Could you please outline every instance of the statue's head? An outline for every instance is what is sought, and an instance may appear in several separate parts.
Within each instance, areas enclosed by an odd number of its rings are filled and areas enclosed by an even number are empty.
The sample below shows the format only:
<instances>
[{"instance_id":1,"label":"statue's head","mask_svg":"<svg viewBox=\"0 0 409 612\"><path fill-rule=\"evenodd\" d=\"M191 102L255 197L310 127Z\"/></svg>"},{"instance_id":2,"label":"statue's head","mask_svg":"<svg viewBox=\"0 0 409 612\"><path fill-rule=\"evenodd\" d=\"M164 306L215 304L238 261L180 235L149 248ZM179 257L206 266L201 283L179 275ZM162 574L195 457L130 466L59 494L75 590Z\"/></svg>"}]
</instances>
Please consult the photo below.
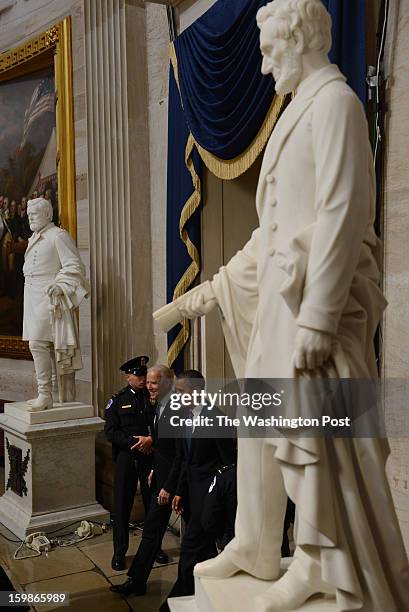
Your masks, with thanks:
<instances>
[{"instance_id":1,"label":"statue's head","mask_svg":"<svg viewBox=\"0 0 409 612\"><path fill-rule=\"evenodd\" d=\"M27 213L31 230L34 232L38 232L51 222L53 218L53 211L51 203L47 200L43 198L36 198L28 201L27 206Z\"/></svg>"},{"instance_id":2,"label":"statue's head","mask_svg":"<svg viewBox=\"0 0 409 612\"><path fill-rule=\"evenodd\" d=\"M263 57L262 72L266 74L272 73L276 82L276 91L280 94L286 94L295 90L300 83L303 73L303 55L314 52L327 56L332 45L331 28L331 18L328 12L320 0L274 0L258 11L257 22L260 29L260 46Z\"/></svg>"}]
</instances>

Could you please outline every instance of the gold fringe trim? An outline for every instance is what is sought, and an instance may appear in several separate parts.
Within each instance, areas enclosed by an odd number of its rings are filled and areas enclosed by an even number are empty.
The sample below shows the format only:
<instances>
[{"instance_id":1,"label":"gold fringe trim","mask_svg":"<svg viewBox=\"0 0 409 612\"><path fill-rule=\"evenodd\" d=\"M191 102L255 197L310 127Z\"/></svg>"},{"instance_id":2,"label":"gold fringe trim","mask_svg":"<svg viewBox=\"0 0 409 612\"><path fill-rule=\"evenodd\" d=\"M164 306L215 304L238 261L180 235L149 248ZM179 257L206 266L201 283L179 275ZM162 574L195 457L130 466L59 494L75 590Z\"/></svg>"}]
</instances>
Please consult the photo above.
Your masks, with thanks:
<instances>
[{"instance_id":1,"label":"gold fringe trim","mask_svg":"<svg viewBox=\"0 0 409 612\"><path fill-rule=\"evenodd\" d=\"M250 145L238 156L230 160L224 160L216 156L204 148L192 137L195 145L206 167L217 177L224 180L232 180L238 177L244 173L251 167L263 150L283 110L288 96L275 95L269 110L258 133ZM177 56L174 43L170 43L169 50L170 59L174 72L175 79L180 93L180 87Z\"/></svg>"},{"instance_id":2,"label":"gold fringe trim","mask_svg":"<svg viewBox=\"0 0 409 612\"><path fill-rule=\"evenodd\" d=\"M269 110L259 131L252 143L238 156L230 160L224 160L212 154L195 141L195 145L203 161L208 169L217 177L224 180L233 180L243 174L251 167L263 150L271 134L274 127L280 116L286 101L286 96L275 95Z\"/></svg>"},{"instance_id":3,"label":"gold fringe trim","mask_svg":"<svg viewBox=\"0 0 409 612\"><path fill-rule=\"evenodd\" d=\"M198 250L192 241L191 241L186 228L187 223L199 206L201 201L201 186L200 179L195 170L192 155L194 147L194 138L190 135L188 139L185 151L185 163L191 175L194 191L185 204L181 213L179 227L180 237L186 246L188 253L192 260L191 263L181 278L175 288L173 296L173 300L175 300L186 292L192 284L200 272L200 256ZM190 335L190 322L185 318L182 322L182 329L179 333L170 347L167 354L168 366L171 367L188 340Z\"/></svg>"}]
</instances>

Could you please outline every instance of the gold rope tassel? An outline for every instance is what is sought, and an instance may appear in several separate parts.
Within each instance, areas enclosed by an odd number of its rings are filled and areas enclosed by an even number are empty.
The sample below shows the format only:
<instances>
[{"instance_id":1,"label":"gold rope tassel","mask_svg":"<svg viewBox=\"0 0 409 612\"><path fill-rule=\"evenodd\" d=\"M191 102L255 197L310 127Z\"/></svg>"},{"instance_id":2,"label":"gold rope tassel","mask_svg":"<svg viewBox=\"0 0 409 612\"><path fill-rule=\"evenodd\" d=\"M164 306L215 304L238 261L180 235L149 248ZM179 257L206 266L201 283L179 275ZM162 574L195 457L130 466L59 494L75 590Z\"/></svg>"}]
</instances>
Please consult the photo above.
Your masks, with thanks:
<instances>
[{"instance_id":1,"label":"gold rope tassel","mask_svg":"<svg viewBox=\"0 0 409 612\"><path fill-rule=\"evenodd\" d=\"M186 224L200 205L201 199L201 184L200 179L195 170L192 155L195 146L193 136L189 135L185 151L185 163L191 175L194 190L182 209L179 226L180 237L186 246L188 253L192 260L191 263L181 278L175 288L173 296L173 301L186 292L192 284L200 272L200 256L195 244L191 241L186 228ZM171 367L190 337L190 322L184 318L181 324L182 328L168 350L167 356L168 366Z\"/></svg>"}]
</instances>

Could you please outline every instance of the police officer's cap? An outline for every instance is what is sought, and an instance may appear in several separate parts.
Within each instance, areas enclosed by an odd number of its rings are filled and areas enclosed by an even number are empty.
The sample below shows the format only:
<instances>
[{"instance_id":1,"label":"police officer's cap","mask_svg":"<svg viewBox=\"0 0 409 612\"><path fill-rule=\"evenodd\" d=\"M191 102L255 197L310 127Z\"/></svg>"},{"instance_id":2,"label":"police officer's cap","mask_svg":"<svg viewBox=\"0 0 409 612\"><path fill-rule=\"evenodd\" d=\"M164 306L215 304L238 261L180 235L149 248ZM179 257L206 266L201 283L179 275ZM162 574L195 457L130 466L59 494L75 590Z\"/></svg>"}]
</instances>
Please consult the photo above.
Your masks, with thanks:
<instances>
[{"instance_id":1,"label":"police officer's cap","mask_svg":"<svg viewBox=\"0 0 409 612\"><path fill-rule=\"evenodd\" d=\"M149 356L138 356L128 361L121 365L120 370L128 374L132 374L136 376L143 376L147 374L147 364L149 361Z\"/></svg>"}]
</instances>

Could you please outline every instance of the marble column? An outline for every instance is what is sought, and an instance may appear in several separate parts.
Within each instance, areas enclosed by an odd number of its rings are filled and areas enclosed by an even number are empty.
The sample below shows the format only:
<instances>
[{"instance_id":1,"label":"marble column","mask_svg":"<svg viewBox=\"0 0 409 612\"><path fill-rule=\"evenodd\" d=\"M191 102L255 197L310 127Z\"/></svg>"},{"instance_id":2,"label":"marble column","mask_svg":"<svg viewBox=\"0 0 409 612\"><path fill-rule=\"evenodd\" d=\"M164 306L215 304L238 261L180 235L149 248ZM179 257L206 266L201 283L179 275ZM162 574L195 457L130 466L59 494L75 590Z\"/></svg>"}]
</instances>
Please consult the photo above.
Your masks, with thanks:
<instances>
[{"instance_id":1,"label":"marble column","mask_svg":"<svg viewBox=\"0 0 409 612\"><path fill-rule=\"evenodd\" d=\"M120 364L131 357L140 354L147 354L155 361L152 320L152 294L148 97L146 45L146 17L144 5L137 0L86 0L84 4L85 14L85 58L90 239L90 261L92 292L91 315L92 337L92 375L93 403L97 405L101 417L109 397L126 383L119 371ZM97 494L107 508L112 508L112 465L110 445L102 434L97 437Z\"/></svg>"},{"instance_id":2,"label":"marble column","mask_svg":"<svg viewBox=\"0 0 409 612\"><path fill-rule=\"evenodd\" d=\"M129 3L124 0L86 0L85 5L85 29L89 195L92 307L93 396L101 414L110 395L123 384L118 368L122 362L136 354L152 354L152 326L150 211L148 102L145 33L145 9L136 2Z\"/></svg>"}]
</instances>

